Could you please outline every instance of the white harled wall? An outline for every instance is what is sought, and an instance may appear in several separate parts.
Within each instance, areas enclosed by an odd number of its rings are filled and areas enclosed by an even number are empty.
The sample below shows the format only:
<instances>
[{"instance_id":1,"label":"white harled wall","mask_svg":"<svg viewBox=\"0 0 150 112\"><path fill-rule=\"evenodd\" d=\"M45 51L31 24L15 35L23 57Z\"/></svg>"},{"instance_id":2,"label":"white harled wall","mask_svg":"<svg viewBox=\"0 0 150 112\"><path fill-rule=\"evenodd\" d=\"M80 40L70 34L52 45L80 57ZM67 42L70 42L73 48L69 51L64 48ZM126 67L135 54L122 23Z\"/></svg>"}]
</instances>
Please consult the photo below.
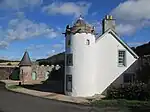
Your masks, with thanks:
<instances>
[{"instance_id":1,"label":"white harled wall","mask_svg":"<svg viewBox=\"0 0 150 112\"><path fill-rule=\"evenodd\" d=\"M118 77L129 67L133 64L136 60L112 35L108 33L107 33L95 41L95 36L91 34L81 33L77 33L68 38L72 39L71 40L71 45L70 47L66 47L66 54L68 53L72 53L73 55L73 66L70 67L66 66L65 69L65 77L66 75L67 74L72 75L72 92L70 92L70 93L65 90L65 94L73 96L79 96L83 97L92 96L96 94L100 94ZM126 67L119 67L118 64L118 50L126 50ZM86 45L86 40L89 39L90 41L90 45ZM66 89L66 80L65 82L65 87ZM68 36L65 40L67 41Z\"/></svg>"},{"instance_id":2,"label":"white harled wall","mask_svg":"<svg viewBox=\"0 0 150 112\"><path fill-rule=\"evenodd\" d=\"M98 39L95 45L97 47L95 47L97 52L96 53L97 64L96 68L97 72L97 85L99 93L101 93L117 78L129 67L137 60L128 52L128 50L124 48L122 44L117 41L111 34L107 33L102 38ZM118 64L118 50L125 50L126 52L126 66L124 67L119 67Z\"/></svg>"},{"instance_id":3,"label":"white harled wall","mask_svg":"<svg viewBox=\"0 0 150 112\"><path fill-rule=\"evenodd\" d=\"M66 74L70 73L71 75L72 73L72 92L70 93L66 93L72 96L91 96L95 94L96 90L96 78L95 73L96 69L95 60L96 55L94 49L95 40L95 36L91 34L81 33L76 33L76 34L71 36L71 45L70 49L72 49L67 51L73 53L73 66L71 67L66 67ZM88 38L90 41L90 45L87 45L86 42Z\"/></svg>"}]
</instances>

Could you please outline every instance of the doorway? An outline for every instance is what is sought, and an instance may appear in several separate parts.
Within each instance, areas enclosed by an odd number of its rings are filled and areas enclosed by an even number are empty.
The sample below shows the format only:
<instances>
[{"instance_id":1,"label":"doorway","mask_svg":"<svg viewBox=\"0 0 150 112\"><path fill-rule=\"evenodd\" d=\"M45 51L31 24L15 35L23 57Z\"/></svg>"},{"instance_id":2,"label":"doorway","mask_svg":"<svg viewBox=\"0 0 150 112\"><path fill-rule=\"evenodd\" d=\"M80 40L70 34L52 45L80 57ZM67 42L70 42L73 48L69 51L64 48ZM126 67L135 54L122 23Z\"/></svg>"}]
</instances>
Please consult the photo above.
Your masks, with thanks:
<instances>
[{"instance_id":1,"label":"doorway","mask_svg":"<svg viewBox=\"0 0 150 112\"><path fill-rule=\"evenodd\" d=\"M36 72L32 72L32 80L36 80L37 78Z\"/></svg>"}]
</instances>

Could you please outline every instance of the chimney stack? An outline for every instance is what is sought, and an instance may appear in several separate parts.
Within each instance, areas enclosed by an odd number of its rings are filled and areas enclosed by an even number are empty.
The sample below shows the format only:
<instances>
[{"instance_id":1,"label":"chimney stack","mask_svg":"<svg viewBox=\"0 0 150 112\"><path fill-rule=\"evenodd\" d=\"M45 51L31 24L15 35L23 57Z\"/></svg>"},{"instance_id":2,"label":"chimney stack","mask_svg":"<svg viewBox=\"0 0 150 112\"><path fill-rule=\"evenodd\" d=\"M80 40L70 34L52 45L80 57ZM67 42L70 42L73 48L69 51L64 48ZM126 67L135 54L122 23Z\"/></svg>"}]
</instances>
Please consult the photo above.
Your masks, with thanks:
<instances>
[{"instance_id":1,"label":"chimney stack","mask_svg":"<svg viewBox=\"0 0 150 112\"><path fill-rule=\"evenodd\" d=\"M115 31L115 18L114 20L112 15L106 15L104 19L102 21L102 33L104 33L109 29L113 29L111 30Z\"/></svg>"}]
</instances>

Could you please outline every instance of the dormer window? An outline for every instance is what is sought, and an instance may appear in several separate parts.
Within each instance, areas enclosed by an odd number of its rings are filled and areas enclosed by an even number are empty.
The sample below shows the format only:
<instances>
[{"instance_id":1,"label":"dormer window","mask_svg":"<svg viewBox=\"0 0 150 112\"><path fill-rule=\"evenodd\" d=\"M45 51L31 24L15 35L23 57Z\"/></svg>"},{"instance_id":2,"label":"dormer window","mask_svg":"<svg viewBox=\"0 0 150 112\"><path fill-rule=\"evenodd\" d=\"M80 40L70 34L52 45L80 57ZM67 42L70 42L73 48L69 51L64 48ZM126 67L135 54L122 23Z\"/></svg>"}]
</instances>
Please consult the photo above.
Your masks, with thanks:
<instances>
[{"instance_id":1,"label":"dormer window","mask_svg":"<svg viewBox=\"0 0 150 112\"><path fill-rule=\"evenodd\" d=\"M88 38L86 41L86 45L90 45L90 40Z\"/></svg>"}]
</instances>

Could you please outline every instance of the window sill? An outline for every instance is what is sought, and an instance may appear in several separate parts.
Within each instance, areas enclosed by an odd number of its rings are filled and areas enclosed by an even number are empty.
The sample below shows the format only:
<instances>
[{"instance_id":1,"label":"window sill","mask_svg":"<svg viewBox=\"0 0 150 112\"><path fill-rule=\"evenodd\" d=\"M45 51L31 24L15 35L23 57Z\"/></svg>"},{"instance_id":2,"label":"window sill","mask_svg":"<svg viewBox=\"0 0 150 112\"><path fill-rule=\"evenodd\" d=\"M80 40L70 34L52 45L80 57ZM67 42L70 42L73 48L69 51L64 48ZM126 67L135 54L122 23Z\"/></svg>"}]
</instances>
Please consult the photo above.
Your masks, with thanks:
<instances>
[{"instance_id":1,"label":"window sill","mask_svg":"<svg viewBox=\"0 0 150 112\"><path fill-rule=\"evenodd\" d=\"M127 67L124 65L118 65L118 67Z\"/></svg>"}]
</instances>

